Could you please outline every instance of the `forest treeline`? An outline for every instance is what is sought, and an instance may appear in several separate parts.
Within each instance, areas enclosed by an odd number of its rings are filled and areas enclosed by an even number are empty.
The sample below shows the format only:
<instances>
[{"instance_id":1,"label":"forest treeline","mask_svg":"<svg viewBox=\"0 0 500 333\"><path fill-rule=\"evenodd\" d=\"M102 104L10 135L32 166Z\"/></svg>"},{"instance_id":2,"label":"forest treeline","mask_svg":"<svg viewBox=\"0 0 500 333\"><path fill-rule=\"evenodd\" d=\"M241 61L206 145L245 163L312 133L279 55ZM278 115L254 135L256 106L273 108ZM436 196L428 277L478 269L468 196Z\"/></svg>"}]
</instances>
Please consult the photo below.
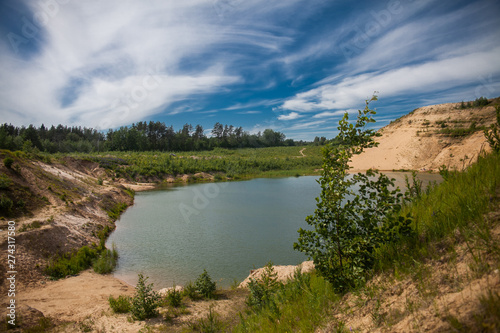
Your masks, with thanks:
<instances>
[{"instance_id":1,"label":"forest treeline","mask_svg":"<svg viewBox=\"0 0 500 333\"><path fill-rule=\"evenodd\" d=\"M32 125L19 127L9 124L0 125L0 149L19 150L29 151L33 149L37 149L42 152L55 153L114 151L193 151L210 150L218 147L225 148L254 148L303 145L307 142L287 139L283 133L270 129L254 134L243 131L242 127L235 127L231 125L224 125L218 122L214 125L209 138L205 133L205 129L200 125L193 126L187 123L178 131L162 122L140 122L114 130L110 129L106 134L95 129L83 127L70 127L61 125L46 127L42 124L39 128ZM316 138L314 144L324 144L326 138Z\"/></svg>"}]
</instances>

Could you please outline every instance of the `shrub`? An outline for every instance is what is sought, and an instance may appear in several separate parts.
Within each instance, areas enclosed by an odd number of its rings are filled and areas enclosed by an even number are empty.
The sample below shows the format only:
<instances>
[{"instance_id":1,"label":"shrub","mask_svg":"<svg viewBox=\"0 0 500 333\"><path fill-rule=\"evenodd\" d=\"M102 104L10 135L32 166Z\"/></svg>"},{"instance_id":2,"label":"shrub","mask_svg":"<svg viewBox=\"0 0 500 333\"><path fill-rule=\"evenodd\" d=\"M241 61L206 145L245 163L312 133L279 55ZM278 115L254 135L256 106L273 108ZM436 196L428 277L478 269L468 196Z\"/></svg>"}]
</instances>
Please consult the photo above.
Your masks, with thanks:
<instances>
[{"instance_id":1,"label":"shrub","mask_svg":"<svg viewBox=\"0 0 500 333\"><path fill-rule=\"evenodd\" d=\"M263 273L259 279L252 279L251 277L248 286L250 293L247 300L247 305L251 307L259 309L271 302L272 297L279 288L281 284L277 281L277 274L274 270L272 262L268 262L264 269Z\"/></svg>"},{"instance_id":2,"label":"shrub","mask_svg":"<svg viewBox=\"0 0 500 333\"><path fill-rule=\"evenodd\" d=\"M499 153L500 153L500 105L496 105L496 124L492 124L489 128L484 130L484 134L490 146L493 150L494 152Z\"/></svg>"},{"instance_id":3,"label":"shrub","mask_svg":"<svg viewBox=\"0 0 500 333\"><path fill-rule=\"evenodd\" d=\"M183 295L188 297L192 300L197 300L199 297L196 287L190 280L184 287L183 291Z\"/></svg>"},{"instance_id":4,"label":"shrub","mask_svg":"<svg viewBox=\"0 0 500 333\"><path fill-rule=\"evenodd\" d=\"M1 174L0 177L0 189L7 189L12 183L11 179L6 175L5 174Z\"/></svg>"},{"instance_id":5,"label":"shrub","mask_svg":"<svg viewBox=\"0 0 500 333\"><path fill-rule=\"evenodd\" d=\"M73 253L64 255L52 260L48 264L45 269L45 273L55 279L63 278L69 275L77 274L81 271L90 267L92 263L97 257L99 255L99 251L96 249L92 249L86 246L84 246Z\"/></svg>"},{"instance_id":6,"label":"shrub","mask_svg":"<svg viewBox=\"0 0 500 333\"><path fill-rule=\"evenodd\" d=\"M166 296L166 298L168 302L169 305L173 307L178 307L181 305L182 299L182 295L181 291L177 290L176 289L175 284L174 287L170 290L168 292Z\"/></svg>"},{"instance_id":7,"label":"shrub","mask_svg":"<svg viewBox=\"0 0 500 333\"><path fill-rule=\"evenodd\" d=\"M474 101L474 106L476 107L480 107L488 105L489 103L488 99L485 97L482 96L478 98Z\"/></svg>"},{"instance_id":8,"label":"shrub","mask_svg":"<svg viewBox=\"0 0 500 333\"><path fill-rule=\"evenodd\" d=\"M157 308L160 306L161 298L159 294L153 290L153 284L146 284L148 277L145 277L141 274L138 275L139 279L136 288L136 292L131 302L131 312L134 319L138 320L142 320L154 317L158 315Z\"/></svg>"},{"instance_id":9,"label":"shrub","mask_svg":"<svg viewBox=\"0 0 500 333\"><path fill-rule=\"evenodd\" d=\"M14 162L13 158L9 157L6 157L3 161L4 164L6 168L11 169Z\"/></svg>"},{"instance_id":10,"label":"shrub","mask_svg":"<svg viewBox=\"0 0 500 333\"><path fill-rule=\"evenodd\" d=\"M111 309L116 313L126 313L130 312L131 308L131 301L130 297L121 295L116 298L116 299L112 296L111 295L108 299Z\"/></svg>"},{"instance_id":11,"label":"shrub","mask_svg":"<svg viewBox=\"0 0 500 333\"><path fill-rule=\"evenodd\" d=\"M115 246L113 244L113 249L111 250L107 249L101 252L101 253L96 261L94 262L93 267L95 272L101 274L107 274L112 272L116 266L118 257L118 254Z\"/></svg>"},{"instance_id":12,"label":"shrub","mask_svg":"<svg viewBox=\"0 0 500 333\"><path fill-rule=\"evenodd\" d=\"M9 213L10 212L12 207L13 207L13 201L8 197L3 194L0 197L0 211L7 213Z\"/></svg>"},{"instance_id":13,"label":"shrub","mask_svg":"<svg viewBox=\"0 0 500 333\"><path fill-rule=\"evenodd\" d=\"M196 289L198 293L202 296L207 299L213 298L215 294L216 288L216 283L212 281L209 275L206 270L205 268L203 272L200 276L199 276L195 283Z\"/></svg>"}]
</instances>

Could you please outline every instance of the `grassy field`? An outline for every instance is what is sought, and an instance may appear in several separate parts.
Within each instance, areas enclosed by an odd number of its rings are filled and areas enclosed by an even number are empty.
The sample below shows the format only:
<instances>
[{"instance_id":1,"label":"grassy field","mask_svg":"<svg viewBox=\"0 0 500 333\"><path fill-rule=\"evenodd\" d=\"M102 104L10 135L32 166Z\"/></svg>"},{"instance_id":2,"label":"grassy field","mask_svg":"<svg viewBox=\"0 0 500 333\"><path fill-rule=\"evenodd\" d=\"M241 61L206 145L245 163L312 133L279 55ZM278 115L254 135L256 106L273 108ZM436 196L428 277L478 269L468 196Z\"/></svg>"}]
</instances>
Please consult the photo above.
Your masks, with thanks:
<instances>
[{"instance_id":1,"label":"grassy field","mask_svg":"<svg viewBox=\"0 0 500 333\"><path fill-rule=\"evenodd\" d=\"M209 173L215 176L215 180L236 179L241 179L257 177L271 177L309 175L317 174L322 165L321 146L304 146L302 147L284 147L232 149L226 149L218 148L211 151L191 152L110 152L87 154L71 154L72 157L91 160L99 163L101 167L105 168L111 177L124 177L129 179L141 181L150 180L160 180L170 176L174 176L186 174L194 174L202 172ZM191 176L191 181L203 180Z\"/></svg>"}]
</instances>

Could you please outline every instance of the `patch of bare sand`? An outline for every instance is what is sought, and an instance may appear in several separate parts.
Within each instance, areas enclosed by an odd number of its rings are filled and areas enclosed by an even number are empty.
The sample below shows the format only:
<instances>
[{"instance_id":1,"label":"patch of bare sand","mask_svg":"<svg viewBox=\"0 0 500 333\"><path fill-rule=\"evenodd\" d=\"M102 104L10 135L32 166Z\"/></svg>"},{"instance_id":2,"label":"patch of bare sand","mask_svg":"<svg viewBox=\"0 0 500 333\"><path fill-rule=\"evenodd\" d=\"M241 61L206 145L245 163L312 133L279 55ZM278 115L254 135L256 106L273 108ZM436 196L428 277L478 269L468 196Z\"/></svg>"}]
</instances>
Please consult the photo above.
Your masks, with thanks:
<instances>
[{"instance_id":1,"label":"patch of bare sand","mask_svg":"<svg viewBox=\"0 0 500 333\"><path fill-rule=\"evenodd\" d=\"M293 265L279 265L273 266L274 271L277 275L278 281L285 281L293 277L294 273L299 266L302 273L310 272L314 270L314 265L313 261L306 261L301 264L297 266ZM265 271L265 268L260 268L251 271L249 276L242 282L240 283L239 288L247 288L251 278L255 280L260 278Z\"/></svg>"},{"instance_id":2,"label":"patch of bare sand","mask_svg":"<svg viewBox=\"0 0 500 333\"><path fill-rule=\"evenodd\" d=\"M76 276L70 277L56 281L48 281L43 285L22 290L17 294L17 302L22 305L26 305L42 312L45 317L49 317L59 322L93 322L95 327L105 326L107 332L137 332L144 323L129 323L125 315L112 315L108 301L109 296L117 297L121 295L133 295L135 289L110 275L100 275L88 270ZM115 330L110 330L112 326Z\"/></svg>"}]
</instances>

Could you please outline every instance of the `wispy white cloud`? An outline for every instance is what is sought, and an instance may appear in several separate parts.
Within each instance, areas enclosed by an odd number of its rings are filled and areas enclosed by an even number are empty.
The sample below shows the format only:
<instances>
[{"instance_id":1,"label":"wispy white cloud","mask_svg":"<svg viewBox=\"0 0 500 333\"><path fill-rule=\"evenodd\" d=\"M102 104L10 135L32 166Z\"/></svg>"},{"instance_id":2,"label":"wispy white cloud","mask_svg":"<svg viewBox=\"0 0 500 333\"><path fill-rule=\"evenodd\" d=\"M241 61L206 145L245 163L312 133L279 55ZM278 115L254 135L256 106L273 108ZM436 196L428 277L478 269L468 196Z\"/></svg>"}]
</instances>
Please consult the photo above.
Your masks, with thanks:
<instances>
[{"instance_id":1,"label":"wispy white cloud","mask_svg":"<svg viewBox=\"0 0 500 333\"><path fill-rule=\"evenodd\" d=\"M238 112L236 113L245 115L251 114L261 114L262 112L263 111L249 110L251 111L245 111Z\"/></svg>"},{"instance_id":2,"label":"wispy white cloud","mask_svg":"<svg viewBox=\"0 0 500 333\"><path fill-rule=\"evenodd\" d=\"M299 94L283 103L282 109L300 112L319 112L327 110L334 110L359 107L360 102L368 98L375 90L385 97L401 96L408 93L417 94L438 91L444 87L450 88L477 82L481 76L494 75L500 75L500 67L497 60L500 56L500 46L487 52L480 52L447 59L432 61L417 65L404 67L381 72L362 74L343 79L338 83L326 84Z\"/></svg>"},{"instance_id":3,"label":"wispy white cloud","mask_svg":"<svg viewBox=\"0 0 500 333\"><path fill-rule=\"evenodd\" d=\"M239 11L239 17L219 17L212 2L197 0L189 0L181 2L152 0L146 4L129 0L115 1L71 1L61 5L43 28L44 41L40 50L28 61L21 61L9 50L0 54L3 65L0 71L1 78L0 106L7 118L18 123L59 123L83 125L103 128L129 124L164 111L173 103L199 95L218 92L236 83L244 82L243 76L231 66L238 61L243 48L260 49L264 52L277 52L292 41L291 37L270 24L266 25L252 19L257 15L264 16L291 6L285 3L264 6L262 1L234 3L233 10ZM186 67L182 62L195 56L209 54L206 62L197 62L196 67ZM34 13L41 10L38 3L27 2ZM230 47L234 55L228 59L227 53L218 52ZM168 113L179 113L182 109L176 108ZM252 15L241 16L246 11Z\"/></svg>"},{"instance_id":4,"label":"wispy white cloud","mask_svg":"<svg viewBox=\"0 0 500 333\"><path fill-rule=\"evenodd\" d=\"M306 122L298 123L287 128L291 131L298 130L302 130L314 128L318 128L319 125L324 124L327 122L324 120L321 120L317 121L310 121Z\"/></svg>"},{"instance_id":5,"label":"wispy white cloud","mask_svg":"<svg viewBox=\"0 0 500 333\"><path fill-rule=\"evenodd\" d=\"M345 113L345 111L324 111L326 112L321 112L317 114L314 115L313 118L326 118L335 117L341 115ZM352 113L351 111L347 111L347 112ZM353 108L352 110L354 110Z\"/></svg>"},{"instance_id":6,"label":"wispy white cloud","mask_svg":"<svg viewBox=\"0 0 500 333\"><path fill-rule=\"evenodd\" d=\"M302 117L302 115L296 112L292 112L287 115L280 115L278 116L278 120L294 120Z\"/></svg>"}]
</instances>

